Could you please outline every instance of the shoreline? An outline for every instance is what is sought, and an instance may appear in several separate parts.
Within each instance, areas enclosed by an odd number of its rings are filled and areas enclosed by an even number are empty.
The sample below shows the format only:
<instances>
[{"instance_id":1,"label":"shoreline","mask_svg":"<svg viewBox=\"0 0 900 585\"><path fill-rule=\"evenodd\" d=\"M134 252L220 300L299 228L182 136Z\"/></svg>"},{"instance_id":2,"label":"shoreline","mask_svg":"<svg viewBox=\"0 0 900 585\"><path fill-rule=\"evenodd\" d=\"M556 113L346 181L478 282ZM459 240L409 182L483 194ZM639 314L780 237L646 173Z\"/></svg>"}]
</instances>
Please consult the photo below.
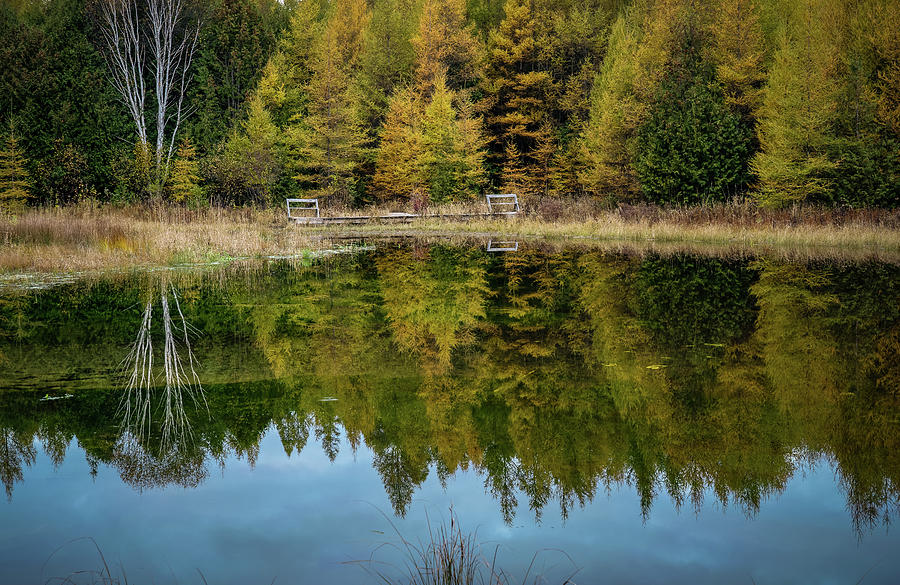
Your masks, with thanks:
<instances>
[{"instance_id":1,"label":"shoreline","mask_svg":"<svg viewBox=\"0 0 900 585\"><path fill-rule=\"evenodd\" d=\"M380 224L311 226L292 224L282 209L211 209L199 211L162 207L83 207L29 210L20 217L0 219L0 275L37 273L54 274L221 263L241 259L302 256L306 252L331 248L331 240L407 238L441 239L473 241L494 238L526 240L531 245L562 247L572 246L641 253L692 253L735 256L774 256L797 259L876 260L900 264L900 211L872 210L847 213L807 211L768 212L742 206L676 209L645 207L603 211L577 201L565 216L548 219L540 209L527 211L521 216L460 221L446 218L420 218L404 224ZM442 207L446 213L473 210L472 204Z\"/></svg>"}]
</instances>

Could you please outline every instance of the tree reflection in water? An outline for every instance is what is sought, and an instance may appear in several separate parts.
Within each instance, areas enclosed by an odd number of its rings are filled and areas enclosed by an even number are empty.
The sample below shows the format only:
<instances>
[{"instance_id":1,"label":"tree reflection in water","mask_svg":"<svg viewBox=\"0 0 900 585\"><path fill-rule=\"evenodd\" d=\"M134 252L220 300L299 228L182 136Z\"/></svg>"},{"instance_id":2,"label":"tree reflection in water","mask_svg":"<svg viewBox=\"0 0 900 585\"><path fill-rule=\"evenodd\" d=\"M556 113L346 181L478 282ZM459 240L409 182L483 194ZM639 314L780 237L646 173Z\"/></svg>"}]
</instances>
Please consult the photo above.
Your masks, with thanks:
<instances>
[{"instance_id":1,"label":"tree reflection in water","mask_svg":"<svg viewBox=\"0 0 900 585\"><path fill-rule=\"evenodd\" d=\"M190 335L195 332L184 317L176 287L164 279L158 291L148 294L137 335L123 363L123 368L127 378L119 405L120 435L115 447L115 462L124 480L135 487L145 488L170 484L192 487L200 484L206 476L205 453L195 446L191 423L185 408L186 399L196 408L201 405L208 410L205 395L196 369L197 363L191 346ZM154 365L154 331L153 326L154 300L158 293L162 325L162 385L157 384L160 376ZM172 304L178 319L173 319Z\"/></svg>"},{"instance_id":2,"label":"tree reflection in water","mask_svg":"<svg viewBox=\"0 0 900 585\"><path fill-rule=\"evenodd\" d=\"M35 462L36 452L31 435L23 436L9 428L2 428L0 432L0 480L4 485L8 500L12 499L13 488L14 484L23 480L23 466L30 466Z\"/></svg>"},{"instance_id":3,"label":"tree reflection in water","mask_svg":"<svg viewBox=\"0 0 900 585\"><path fill-rule=\"evenodd\" d=\"M123 401L96 381L74 399L35 406L24 393L0 392L0 463L8 494L34 456L31 439L38 437L56 462L75 436L91 461L114 465L132 486L195 485L205 478L205 462L245 457L253 465L266 432L277 432L288 457L314 442L333 461L341 448L368 449L395 514L402 515L432 471L443 481L467 469L479 475L508 523L524 508L538 517L549 506L558 506L563 517L608 491L626 486L639 496L639 513L646 519L660 498L699 510L709 498L752 517L810 465L832 465L854 526L864 531L896 515L900 495L900 390L900 269L875 262L856 265L674 255L632 256L570 249L551 253L527 248L500 257L464 248L387 246L374 252L338 257L300 267L274 263L244 278L219 278L216 284L180 281L157 288L149 300L133 282L57 290L0 310L0 352L26 370L0 373L0 386L26 377L63 385L73 370L99 370L103 354L131 345ZM118 406L122 426L113 438L105 426ZM192 346L189 322L199 324L206 334ZM1 332L16 329L25 337L6 344ZM96 348L88 361L84 347Z\"/></svg>"}]
</instances>

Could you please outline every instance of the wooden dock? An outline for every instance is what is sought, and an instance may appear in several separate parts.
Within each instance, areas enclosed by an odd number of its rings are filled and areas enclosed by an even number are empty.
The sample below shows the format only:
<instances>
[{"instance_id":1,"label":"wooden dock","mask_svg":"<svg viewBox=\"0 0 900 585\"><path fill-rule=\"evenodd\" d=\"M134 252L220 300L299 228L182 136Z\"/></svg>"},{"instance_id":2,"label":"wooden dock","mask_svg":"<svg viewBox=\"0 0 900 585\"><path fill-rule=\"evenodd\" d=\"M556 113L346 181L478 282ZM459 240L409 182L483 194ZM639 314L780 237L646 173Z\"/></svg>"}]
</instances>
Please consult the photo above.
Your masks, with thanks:
<instances>
[{"instance_id":1,"label":"wooden dock","mask_svg":"<svg viewBox=\"0 0 900 585\"><path fill-rule=\"evenodd\" d=\"M464 220L482 218L492 218L517 215L520 211L517 194L492 194L486 196L488 213L432 214L419 214L400 212L389 213L384 215L350 216L321 216L317 199L286 199L288 220L300 225L355 224L378 223L406 223L419 219L433 219ZM316 214L307 216L293 214L294 211L308 211Z\"/></svg>"},{"instance_id":2,"label":"wooden dock","mask_svg":"<svg viewBox=\"0 0 900 585\"><path fill-rule=\"evenodd\" d=\"M385 215L365 216L303 217L293 217L289 219L297 224L305 225L347 224L386 223L407 223L419 219L437 219L460 220L483 218L492 218L508 216L508 214L492 213L448 214L424 214L393 213Z\"/></svg>"}]
</instances>

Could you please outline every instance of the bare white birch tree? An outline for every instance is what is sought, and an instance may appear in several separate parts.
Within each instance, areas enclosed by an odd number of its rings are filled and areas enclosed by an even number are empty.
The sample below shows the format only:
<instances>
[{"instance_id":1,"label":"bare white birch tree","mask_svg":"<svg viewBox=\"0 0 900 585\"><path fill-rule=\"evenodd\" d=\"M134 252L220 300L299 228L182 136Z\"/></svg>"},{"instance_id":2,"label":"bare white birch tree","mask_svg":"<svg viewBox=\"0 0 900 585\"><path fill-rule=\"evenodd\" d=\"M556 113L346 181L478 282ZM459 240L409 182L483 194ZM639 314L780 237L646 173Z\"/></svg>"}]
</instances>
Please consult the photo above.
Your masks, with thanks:
<instances>
[{"instance_id":1,"label":"bare white birch tree","mask_svg":"<svg viewBox=\"0 0 900 585\"><path fill-rule=\"evenodd\" d=\"M145 57L137 3L133 0L101 0L98 4L98 12L106 50L105 54L110 72L111 81L123 100L135 124L139 141L143 144L149 144L144 115L145 110L146 90L144 79Z\"/></svg>"},{"instance_id":2,"label":"bare white birch tree","mask_svg":"<svg viewBox=\"0 0 900 585\"><path fill-rule=\"evenodd\" d=\"M178 131L182 121L189 113L184 110L185 95L192 78L191 66L199 41L200 19L191 14L185 0L98 0L98 19L102 33L106 57L112 83L124 102L135 124L138 139L145 148L150 148L150 137L146 119L149 88L156 102L155 169L156 187L160 193L168 177Z\"/></svg>"}]
</instances>

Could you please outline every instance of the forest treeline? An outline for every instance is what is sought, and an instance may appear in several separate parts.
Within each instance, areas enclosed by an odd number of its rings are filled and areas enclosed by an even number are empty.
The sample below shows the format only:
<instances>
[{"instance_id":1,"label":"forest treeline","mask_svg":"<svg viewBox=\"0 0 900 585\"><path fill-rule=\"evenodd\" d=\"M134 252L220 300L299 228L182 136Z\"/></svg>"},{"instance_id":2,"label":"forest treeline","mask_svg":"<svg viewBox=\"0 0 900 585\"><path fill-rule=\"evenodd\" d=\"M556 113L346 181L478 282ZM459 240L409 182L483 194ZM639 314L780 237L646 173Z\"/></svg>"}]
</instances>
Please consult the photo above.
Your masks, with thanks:
<instances>
[{"instance_id":1,"label":"forest treeline","mask_svg":"<svg viewBox=\"0 0 900 585\"><path fill-rule=\"evenodd\" d=\"M87 198L107 203L164 200L191 205L269 205L297 195L320 196L329 204L356 205L394 201L412 205L474 199L486 191L518 192L523 198L593 196L608 202L707 203L748 196L769 207L809 201L828 205L895 207L900 199L900 2L893 0L288 0L213 0L187 6L180 27L201 23L184 96L184 120L164 120L143 139L113 81L102 7L135 0L3 0L0 10L0 197L4 206L71 204ZM177 151L161 172L153 163L161 133L171 133ZM137 3L141 23L148 20L149 1ZM148 60L140 73L151 77L154 63ZM148 89L148 112L156 96Z\"/></svg>"}]
</instances>

